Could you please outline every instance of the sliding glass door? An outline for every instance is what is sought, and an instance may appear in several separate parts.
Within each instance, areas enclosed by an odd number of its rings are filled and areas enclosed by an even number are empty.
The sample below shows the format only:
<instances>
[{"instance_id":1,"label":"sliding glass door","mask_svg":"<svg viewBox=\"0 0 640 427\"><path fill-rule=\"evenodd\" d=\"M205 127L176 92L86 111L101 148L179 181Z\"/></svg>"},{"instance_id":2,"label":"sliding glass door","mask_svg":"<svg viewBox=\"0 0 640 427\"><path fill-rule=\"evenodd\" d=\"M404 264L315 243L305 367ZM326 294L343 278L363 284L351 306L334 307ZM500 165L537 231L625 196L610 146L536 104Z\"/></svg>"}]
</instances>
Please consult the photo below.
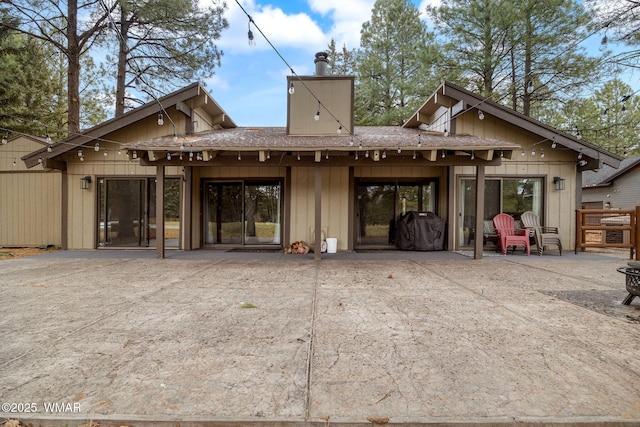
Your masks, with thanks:
<instances>
[{"instance_id":1,"label":"sliding glass door","mask_svg":"<svg viewBox=\"0 0 640 427\"><path fill-rule=\"evenodd\" d=\"M98 218L98 247L147 247L155 245L156 233L156 210L155 195L156 183L154 178L98 178L98 197L99 201ZM165 183L165 246L169 248L178 248L180 232L180 178L166 178Z\"/></svg>"},{"instance_id":2,"label":"sliding glass door","mask_svg":"<svg viewBox=\"0 0 640 427\"><path fill-rule=\"evenodd\" d=\"M397 220L408 211L427 211L436 212L436 194L437 182L433 180L425 182L361 182L357 184L356 196L357 224L356 245L361 246L387 246L395 244L395 232Z\"/></svg>"},{"instance_id":3,"label":"sliding glass door","mask_svg":"<svg viewBox=\"0 0 640 427\"><path fill-rule=\"evenodd\" d=\"M541 219L543 215L543 196L542 192L543 184L543 178L489 178L485 179L483 226L481 233L476 233L475 224L476 182L475 178L460 178L459 185L460 205L458 231L458 247L472 246L477 234L483 238L483 244L495 244L496 240L492 222L493 217L497 214L502 212L507 213L519 221L522 213L526 211L534 211Z\"/></svg>"},{"instance_id":4,"label":"sliding glass door","mask_svg":"<svg viewBox=\"0 0 640 427\"><path fill-rule=\"evenodd\" d=\"M281 183L277 181L259 181L219 182L207 181L204 185L205 200L204 207L204 243L210 245L221 244L244 245L281 245Z\"/></svg>"}]
</instances>

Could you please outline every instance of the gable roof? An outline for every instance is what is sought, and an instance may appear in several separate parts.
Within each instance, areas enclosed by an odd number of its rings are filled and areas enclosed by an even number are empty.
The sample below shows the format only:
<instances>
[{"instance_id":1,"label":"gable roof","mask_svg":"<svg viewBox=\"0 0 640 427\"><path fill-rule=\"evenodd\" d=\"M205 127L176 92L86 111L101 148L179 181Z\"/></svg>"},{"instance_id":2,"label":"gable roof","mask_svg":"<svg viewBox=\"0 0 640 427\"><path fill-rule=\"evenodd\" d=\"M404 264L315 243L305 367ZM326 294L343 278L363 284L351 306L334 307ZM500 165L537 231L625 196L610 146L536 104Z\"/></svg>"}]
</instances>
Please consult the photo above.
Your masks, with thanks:
<instances>
[{"instance_id":1,"label":"gable roof","mask_svg":"<svg viewBox=\"0 0 640 427\"><path fill-rule=\"evenodd\" d=\"M584 188L588 188L610 186L614 180L630 172L640 165L640 156L627 158L620 163L619 170L606 165L597 171L587 171L583 173L582 186Z\"/></svg>"},{"instance_id":2,"label":"gable roof","mask_svg":"<svg viewBox=\"0 0 640 427\"><path fill-rule=\"evenodd\" d=\"M439 88L433 94L404 125L404 127L419 127L427 123L423 119L432 115L439 108L456 106L452 115L452 119L470 110L476 111L480 109L484 112L521 128L548 140L553 140L558 144L577 152L581 152L584 156L615 168L619 166L623 158L600 147L563 132L505 106L480 96L461 87L448 82L443 82Z\"/></svg>"},{"instance_id":3,"label":"gable roof","mask_svg":"<svg viewBox=\"0 0 640 427\"><path fill-rule=\"evenodd\" d=\"M122 115L106 121L76 135L70 137L63 141L53 143L51 152L47 152L46 148L35 151L21 158L29 168L39 163L39 158L50 159L77 148L85 144L95 142L109 134L139 121L163 112L170 107L175 107L180 111L185 102L190 100L194 102L196 108L203 108L210 116L219 118L218 125L223 128L233 128L237 126L226 113L204 88L198 83L194 83L170 94L131 110Z\"/></svg>"}]
</instances>

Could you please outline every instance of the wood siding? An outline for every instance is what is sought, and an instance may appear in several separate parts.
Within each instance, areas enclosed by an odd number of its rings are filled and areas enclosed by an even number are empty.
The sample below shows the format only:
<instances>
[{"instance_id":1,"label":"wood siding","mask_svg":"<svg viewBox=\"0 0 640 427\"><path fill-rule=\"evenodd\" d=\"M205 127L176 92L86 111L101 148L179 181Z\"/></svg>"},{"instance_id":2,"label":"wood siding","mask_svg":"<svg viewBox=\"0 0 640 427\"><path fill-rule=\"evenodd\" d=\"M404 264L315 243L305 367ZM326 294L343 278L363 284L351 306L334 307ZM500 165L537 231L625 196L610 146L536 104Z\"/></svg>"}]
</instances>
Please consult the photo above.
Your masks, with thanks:
<instances>
[{"instance_id":1,"label":"wood siding","mask_svg":"<svg viewBox=\"0 0 640 427\"><path fill-rule=\"evenodd\" d=\"M0 145L0 247L31 247L45 245L61 246L61 173L56 171L45 172L41 166L37 166L31 169L27 169L21 157L43 147L43 145L27 137L17 137L9 140L7 144Z\"/></svg>"},{"instance_id":2,"label":"wood siding","mask_svg":"<svg viewBox=\"0 0 640 427\"><path fill-rule=\"evenodd\" d=\"M626 210L633 209L637 206L640 206L640 166L637 166L616 178L610 186L602 187L583 188L582 197L582 202L602 202L602 207L607 201L611 204L610 208Z\"/></svg>"}]
</instances>

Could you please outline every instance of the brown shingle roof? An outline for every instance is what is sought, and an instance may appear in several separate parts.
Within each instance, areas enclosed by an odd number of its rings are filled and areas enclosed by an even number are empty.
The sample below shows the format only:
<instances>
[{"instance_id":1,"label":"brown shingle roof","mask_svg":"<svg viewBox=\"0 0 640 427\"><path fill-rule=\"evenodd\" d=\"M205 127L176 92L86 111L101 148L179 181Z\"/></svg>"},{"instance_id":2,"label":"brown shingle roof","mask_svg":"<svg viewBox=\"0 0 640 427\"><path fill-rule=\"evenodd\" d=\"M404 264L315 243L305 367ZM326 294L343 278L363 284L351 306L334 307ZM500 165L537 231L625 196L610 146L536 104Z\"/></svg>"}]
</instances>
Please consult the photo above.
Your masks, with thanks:
<instances>
[{"instance_id":1,"label":"brown shingle roof","mask_svg":"<svg viewBox=\"0 0 640 427\"><path fill-rule=\"evenodd\" d=\"M269 149L274 150L282 149L311 150L325 149L338 150L352 150L361 144L366 148L411 148L464 150L501 149L510 150L521 148L517 144L498 140L467 135L455 135L445 136L441 133L427 132L416 129L409 129L396 126L356 126L353 138L349 135L321 136L288 136L284 127L242 127L209 131L178 138L175 142L173 137L161 137L128 145L129 148L150 149L176 149L183 145L186 149L249 150Z\"/></svg>"}]
</instances>

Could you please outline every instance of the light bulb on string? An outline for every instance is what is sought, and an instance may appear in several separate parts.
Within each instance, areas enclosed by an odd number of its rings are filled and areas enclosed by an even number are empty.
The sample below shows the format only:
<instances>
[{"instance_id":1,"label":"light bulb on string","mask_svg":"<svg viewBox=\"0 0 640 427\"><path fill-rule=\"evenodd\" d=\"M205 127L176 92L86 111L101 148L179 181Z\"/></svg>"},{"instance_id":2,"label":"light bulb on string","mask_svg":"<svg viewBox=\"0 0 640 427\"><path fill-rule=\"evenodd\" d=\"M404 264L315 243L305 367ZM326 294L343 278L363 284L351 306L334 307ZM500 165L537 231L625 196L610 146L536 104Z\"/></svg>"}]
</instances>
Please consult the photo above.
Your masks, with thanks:
<instances>
[{"instance_id":1,"label":"light bulb on string","mask_svg":"<svg viewBox=\"0 0 640 427\"><path fill-rule=\"evenodd\" d=\"M171 161L172 157L171 153L169 151L166 156L167 160L170 161Z\"/></svg>"},{"instance_id":2,"label":"light bulb on string","mask_svg":"<svg viewBox=\"0 0 640 427\"><path fill-rule=\"evenodd\" d=\"M291 81L290 84L288 91L289 94L291 95L295 94L295 86L293 81Z\"/></svg>"},{"instance_id":3,"label":"light bulb on string","mask_svg":"<svg viewBox=\"0 0 640 427\"><path fill-rule=\"evenodd\" d=\"M1 143L2 145L6 145L8 142L8 135L6 132L2 137Z\"/></svg>"},{"instance_id":4,"label":"light bulb on string","mask_svg":"<svg viewBox=\"0 0 640 427\"><path fill-rule=\"evenodd\" d=\"M365 153L365 158L369 158L369 152L368 149Z\"/></svg>"},{"instance_id":5,"label":"light bulb on string","mask_svg":"<svg viewBox=\"0 0 640 427\"><path fill-rule=\"evenodd\" d=\"M158 114L157 123L160 127L161 126L164 124L163 115L164 114L160 113Z\"/></svg>"},{"instance_id":6,"label":"light bulb on string","mask_svg":"<svg viewBox=\"0 0 640 427\"><path fill-rule=\"evenodd\" d=\"M319 121L320 119L320 103L318 100L318 109L315 115L314 114L314 119L315 121Z\"/></svg>"},{"instance_id":7,"label":"light bulb on string","mask_svg":"<svg viewBox=\"0 0 640 427\"><path fill-rule=\"evenodd\" d=\"M107 157L108 155L108 151L106 148L104 151L104 157Z\"/></svg>"},{"instance_id":8,"label":"light bulb on string","mask_svg":"<svg viewBox=\"0 0 640 427\"><path fill-rule=\"evenodd\" d=\"M545 157L544 149L541 149L540 152L540 157L543 158Z\"/></svg>"},{"instance_id":9,"label":"light bulb on string","mask_svg":"<svg viewBox=\"0 0 640 427\"><path fill-rule=\"evenodd\" d=\"M16 167L17 166L17 162L15 158L13 160L13 166Z\"/></svg>"},{"instance_id":10,"label":"light bulb on string","mask_svg":"<svg viewBox=\"0 0 640 427\"><path fill-rule=\"evenodd\" d=\"M50 152L48 153L52 152L52 147L49 145L47 148L47 152Z\"/></svg>"},{"instance_id":11,"label":"light bulb on string","mask_svg":"<svg viewBox=\"0 0 640 427\"><path fill-rule=\"evenodd\" d=\"M471 160L474 160L475 158L475 154L473 150L471 152Z\"/></svg>"},{"instance_id":12,"label":"light bulb on string","mask_svg":"<svg viewBox=\"0 0 640 427\"><path fill-rule=\"evenodd\" d=\"M342 132L343 127L342 126L341 123L337 129L337 134L341 134Z\"/></svg>"},{"instance_id":13,"label":"light bulb on string","mask_svg":"<svg viewBox=\"0 0 640 427\"><path fill-rule=\"evenodd\" d=\"M382 157L382 159L386 159L387 156L386 151L387 150L383 150Z\"/></svg>"},{"instance_id":14,"label":"light bulb on string","mask_svg":"<svg viewBox=\"0 0 640 427\"><path fill-rule=\"evenodd\" d=\"M555 149L557 146L557 144L554 136L552 140L553 141L551 147L553 149Z\"/></svg>"},{"instance_id":15,"label":"light bulb on string","mask_svg":"<svg viewBox=\"0 0 640 427\"><path fill-rule=\"evenodd\" d=\"M479 120L484 120L485 117L483 112L482 110L478 110L478 116Z\"/></svg>"},{"instance_id":16,"label":"light bulb on string","mask_svg":"<svg viewBox=\"0 0 640 427\"><path fill-rule=\"evenodd\" d=\"M532 156L535 156L536 152L536 149L534 148L532 148L531 153Z\"/></svg>"},{"instance_id":17,"label":"light bulb on string","mask_svg":"<svg viewBox=\"0 0 640 427\"><path fill-rule=\"evenodd\" d=\"M80 157L83 157L83 151L81 150L79 150L77 154L79 158Z\"/></svg>"},{"instance_id":18,"label":"light bulb on string","mask_svg":"<svg viewBox=\"0 0 640 427\"><path fill-rule=\"evenodd\" d=\"M355 160L358 160L359 158L358 151L355 151Z\"/></svg>"},{"instance_id":19,"label":"light bulb on string","mask_svg":"<svg viewBox=\"0 0 640 427\"><path fill-rule=\"evenodd\" d=\"M100 150L100 148L99 143L96 143L94 147L94 151L99 152Z\"/></svg>"},{"instance_id":20,"label":"light bulb on string","mask_svg":"<svg viewBox=\"0 0 640 427\"><path fill-rule=\"evenodd\" d=\"M132 157L133 159L137 159L138 157L137 151L135 150L133 150Z\"/></svg>"},{"instance_id":21,"label":"light bulb on string","mask_svg":"<svg viewBox=\"0 0 640 427\"><path fill-rule=\"evenodd\" d=\"M174 130L173 138L173 142L176 143L178 142L178 137L176 132Z\"/></svg>"},{"instance_id":22,"label":"light bulb on string","mask_svg":"<svg viewBox=\"0 0 640 427\"><path fill-rule=\"evenodd\" d=\"M248 25L248 46L252 48L256 46L256 43L254 39L254 35L251 29L251 20L249 20Z\"/></svg>"},{"instance_id":23,"label":"light bulb on string","mask_svg":"<svg viewBox=\"0 0 640 427\"><path fill-rule=\"evenodd\" d=\"M413 156L412 157L414 161L417 157L416 151L414 149L413 154Z\"/></svg>"},{"instance_id":24,"label":"light bulb on string","mask_svg":"<svg viewBox=\"0 0 640 427\"><path fill-rule=\"evenodd\" d=\"M534 85L532 80L529 80L526 90L527 94L529 94L533 93L534 89Z\"/></svg>"},{"instance_id":25,"label":"light bulb on string","mask_svg":"<svg viewBox=\"0 0 640 427\"><path fill-rule=\"evenodd\" d=\"M442 151L441 157L444 158L446 157L446 153L444 149Z\"/></svg>"},{"instance_id":26,"label":"light bulb on string","mask_svg":"<svg viewBox=\"0 0 640 427\"><path fill-rule=\"evenodd\" d=\"M401 154L402 150L401 151L401 147L398 147L397 149L397 153L400 154Z\"/></svg>"}]
</instances>

